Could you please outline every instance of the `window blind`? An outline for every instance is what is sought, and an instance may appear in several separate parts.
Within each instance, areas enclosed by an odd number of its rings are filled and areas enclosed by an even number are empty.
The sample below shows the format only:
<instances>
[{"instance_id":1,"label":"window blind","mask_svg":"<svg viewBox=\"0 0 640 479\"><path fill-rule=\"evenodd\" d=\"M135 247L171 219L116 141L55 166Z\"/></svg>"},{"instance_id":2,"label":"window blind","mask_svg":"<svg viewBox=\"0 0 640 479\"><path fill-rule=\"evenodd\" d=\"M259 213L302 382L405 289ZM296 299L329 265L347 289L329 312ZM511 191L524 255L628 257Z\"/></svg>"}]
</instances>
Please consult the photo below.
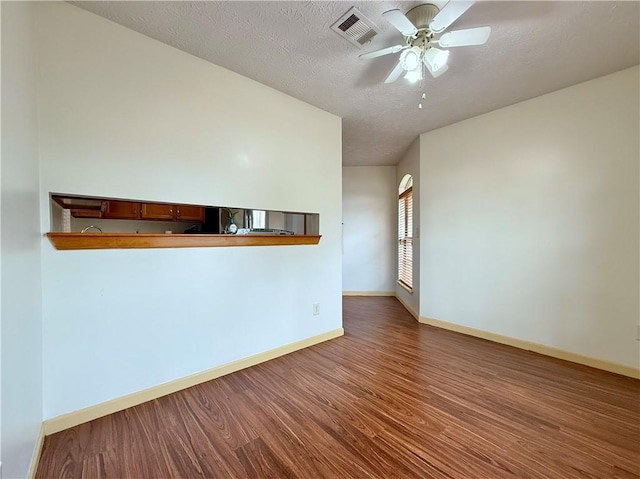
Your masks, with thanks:
<instances>
[{"instance_id":1,"label":"window blind","mask_svg":"<svg viewBox=\"0 0 640 479\"><path fill-rule=\"evenodd\" d=\"M412 242L413 220L412 215L413 211L412 188L410 187L399 195L398 208L398 215L399 219L398 224L398 281L408 288L412 290Z\"/></svg>"}]
</instances>

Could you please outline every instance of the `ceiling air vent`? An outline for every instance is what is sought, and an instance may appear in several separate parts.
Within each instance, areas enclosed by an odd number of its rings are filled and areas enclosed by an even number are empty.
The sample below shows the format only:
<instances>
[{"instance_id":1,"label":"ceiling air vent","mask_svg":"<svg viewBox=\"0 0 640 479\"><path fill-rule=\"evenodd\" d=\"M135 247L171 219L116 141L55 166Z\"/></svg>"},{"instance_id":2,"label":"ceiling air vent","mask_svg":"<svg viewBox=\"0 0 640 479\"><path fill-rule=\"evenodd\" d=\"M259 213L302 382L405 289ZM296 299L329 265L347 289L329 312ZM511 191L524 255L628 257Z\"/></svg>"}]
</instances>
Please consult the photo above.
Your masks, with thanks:
<instances>
[{"instance_id":1,"label":"ceiling air vent","mask_svg":"<svg viewBox=\"0 0 640 479\"><path fill-rule=\"evenodd\" d=\"M371 40L375 36L379 33L379 30L372 21L367 18L357 9L353 7L337 20L330 28L354 45L360 48Z\"/></svg>"}]
</instances>

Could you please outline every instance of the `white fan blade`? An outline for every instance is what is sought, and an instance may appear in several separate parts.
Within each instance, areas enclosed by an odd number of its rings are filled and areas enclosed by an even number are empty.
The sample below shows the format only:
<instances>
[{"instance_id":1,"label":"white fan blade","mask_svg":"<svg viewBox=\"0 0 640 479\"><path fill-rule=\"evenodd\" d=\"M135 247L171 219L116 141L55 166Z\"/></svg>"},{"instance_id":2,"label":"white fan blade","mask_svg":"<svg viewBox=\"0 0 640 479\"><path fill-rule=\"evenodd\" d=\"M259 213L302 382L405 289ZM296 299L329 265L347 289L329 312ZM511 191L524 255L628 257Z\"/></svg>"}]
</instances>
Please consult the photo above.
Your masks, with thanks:
<instances>
[{"instance_id":1,"label":"white fan blade","mask_svg":"<svg viewBox=\"0 0 640 479\"><path fill-rule=\"evenodd\" d=\"M383 17L405 36L413 36L418 32L417 28L413 24L400 10L396 9L382 13Z\"/></svg>"},{"instance_id":2,"label":"white fan blade","mask_svg":"<svg viewBox=\"0 0 640 479\"><path fill-rule=\"evenodd\" d=\"M434 18L429 26L430 29L435 33L439 33L443 31L459 18L463 14L476 2L474 1L458 1L450 0L440 11Z\"/></svg>"},{"instance_id":3,"label":"white fan blade","mask_svg":"<svg viewBox=\"0 0 640 479\"><path fill-rule=\"evenodd\" d=\"M405 70L400 62L398 62L394 69L391 72L385 80L384 83L388 83L395 82L401 75Z\"/></svg>"},{"instance_id":4,"label":"white fan blade","mask_svg":"<svg viewBox=\"0 0 640 479\"><path fill-rule=\"evenodd\" d=\"M389 47L375 51L359 55L359 58L364 59L369 59L378 57L383 56L389 54L396 53L409 47L406 45L397 45L395 46Z\"/></svg>"},{"instance_id":5,"label":"white fan blade","mask_svg":"<svg viewBox=\"0 0 640 479\"><path fill-rule=\"evenodd\" d=\"M482 45L486 43L491 33L491 27L487 26L449 32L442 35L438 41L439 44L444 47L454 47L478 45Z\"/></svg>"},{"instance_id":6,"label":"white fan blade","mask_svg":"<svg viewBox=\"0 0 640 479\"><path fill-rule=\"evenodd\" d=\"M440 76L448 70L448 66L449 65L445 64L437 70L435 71L432 70L430 65L426 60L422 60L425 65L427 69L434 78L438 78Z\"/></svg>"}]
</instances>

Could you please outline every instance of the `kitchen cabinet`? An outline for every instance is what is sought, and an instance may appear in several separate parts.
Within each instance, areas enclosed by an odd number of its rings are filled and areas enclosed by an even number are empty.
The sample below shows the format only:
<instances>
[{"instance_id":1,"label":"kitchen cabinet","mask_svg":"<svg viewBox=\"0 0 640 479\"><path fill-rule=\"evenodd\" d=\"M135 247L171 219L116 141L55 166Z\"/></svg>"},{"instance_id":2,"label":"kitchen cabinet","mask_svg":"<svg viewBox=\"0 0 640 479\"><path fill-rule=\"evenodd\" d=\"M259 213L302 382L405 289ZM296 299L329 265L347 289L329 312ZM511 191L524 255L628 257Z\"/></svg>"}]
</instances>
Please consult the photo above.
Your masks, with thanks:
<instances>
[{"instance_id":1,"label":"kitchen cabinet","mask_svg":"<svg viewBox=\"0 0 640 479\"><path fill-rule=\"evenodd\" d=\"M202 206L177 205L175 205L175 219L179 221L205 221L205 210Z\"/></svg>"},{"instance_id":2,"label":"kitchen cabinet","mask_svg":"<svg viewBox=\"0 0 640 479\"><path fill-rule=\"evenodd\" d=\"M140 203L136 202L116 201L106 201L106 205L104 213L102 217L110 219L140 219Z\"/></svg>"},{"instance_id":3,"label":"kitchen cabinet","mask_svg":"<svg viewBox=\"0 0 640 479\"><path fill-rule=\"evenodd\" d=\"M104 201L99 199L78 197L67 197L56 195L52 195L51 199L60 207L63 209L69 210L72 217L77 218L87 218L98 219L103 217L103 212L106 206Z\"/></svg>"},{"instance_id":4,"label":"kitchen cabinet","mask_svg":"<svg viewBox=\"0 0 640 479\"><path fill-rule=\"evenodd\" d=\"M141 218L144 219L165 220L169 220L169 221L174 219L174 206L166 204L144 203L143 202L141 212Z\"/></svg>"},{"instance_id":5,"label":"kitchen cabinet","mask_svg":"<svg viewBox=\"0 0 640 479\"><path fill-rule=\"evenodd\" d=\"M204 221L205 217L204 207L199 206L179 205L148 203L143 203L141 209L141 218L146 219L155 220L196 221L200 222Z\"/></svg>"},{"instance_id":6,"label":"kitchen cabinet","mask_svg":"<svg viewBox=\"0 0 640 479\"><path fill-rule=\"evenodd\" d=\"M70 211L71 216L75 218L93 218L98 219L103 218L103 214L101 210L93 209L77 209L71 208Z\"/></svg>"}]
</instances>

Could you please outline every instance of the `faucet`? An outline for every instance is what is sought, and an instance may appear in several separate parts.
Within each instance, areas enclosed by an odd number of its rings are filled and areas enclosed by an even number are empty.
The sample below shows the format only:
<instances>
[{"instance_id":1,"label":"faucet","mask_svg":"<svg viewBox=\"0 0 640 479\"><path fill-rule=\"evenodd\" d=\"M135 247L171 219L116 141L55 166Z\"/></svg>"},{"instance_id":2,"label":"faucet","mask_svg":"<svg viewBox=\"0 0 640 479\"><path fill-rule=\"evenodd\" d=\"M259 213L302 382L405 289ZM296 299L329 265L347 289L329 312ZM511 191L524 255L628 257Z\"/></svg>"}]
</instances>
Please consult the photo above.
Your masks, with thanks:
<instances>
[{"instance_id":1,"label":"faucet","mask_svg":"<svg viewBox=\"0 0 640 479\"><path fill-rule=\"evenodd\" d=\"M97 229L101 234L102 232L102 231L99 227L92 225L90 225L81 230L81 233L85 233L86 232L90 229Z\"/></svg>"}]
</instances>

